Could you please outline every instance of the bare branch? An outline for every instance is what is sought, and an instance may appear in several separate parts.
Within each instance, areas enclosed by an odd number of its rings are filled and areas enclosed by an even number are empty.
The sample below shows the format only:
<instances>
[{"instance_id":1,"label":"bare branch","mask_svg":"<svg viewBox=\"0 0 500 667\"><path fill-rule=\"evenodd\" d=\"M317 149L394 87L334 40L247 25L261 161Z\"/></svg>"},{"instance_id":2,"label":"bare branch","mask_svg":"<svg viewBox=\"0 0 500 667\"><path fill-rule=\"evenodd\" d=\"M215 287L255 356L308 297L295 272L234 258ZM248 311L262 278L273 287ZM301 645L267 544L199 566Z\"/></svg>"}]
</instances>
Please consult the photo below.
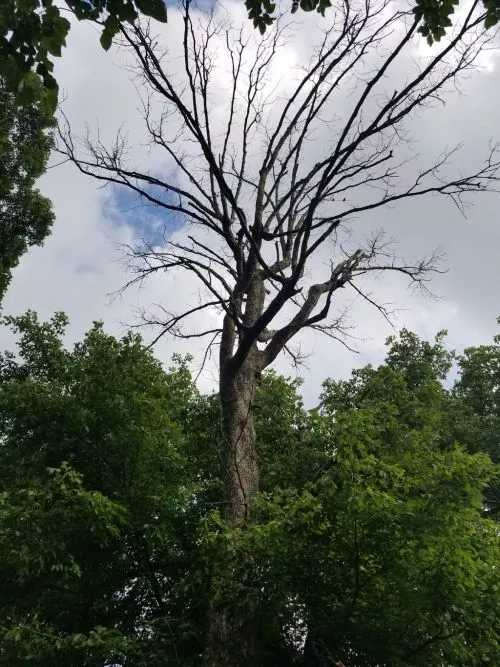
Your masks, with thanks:
<instances>
[{"instance_id":1,"label":"bare branch","mask_svg":"<svg viewBox=\"0 0 500 667\"><path fill-rule=\"evenodd\" d=\"M180 59L175 63L147 24L121 27L122 44L134 55L143 97L142 110L151 145L163 158L153 170L128 165L127 140L121 133L112 147L106 147L100 138L75 140L63 115L59 128L59 151L86 175L127 188L181 222L181 231L173 237L167 220L163 242L154 246L149 242L129 249L132 278L127 285L137 283L156 273L183 270L195 277L204 292L201 304L174 315L168 308L150 321L166 334L220 338L220 365L238 371L251 354L259 372L290 346L291 339L307 327L345 343L346 335L342 320L329 318L335 296L342 287L366 301L390 321L393 312L363 286L363 276L391 271L408 279L412 286L429 293L428 280L440 267L438 253L424 260L404 261L379 234L366 244L358 238L345 249L354 216L429 195L442 195L464 214L468 196L499 188L500 146L492 145L484 163L464 174L452 170L459 146L449 149L422 167L412 150L407 122L415 112L444 101L447 88L475 67L481 51L493 37L482 29L484 11L477 0L446 39L425 58L413 53L418 22L412 12L402 10L388 0L357 0L340 3L305 65L295 69L284 83L275 65L293 37L294 27L279 22L262 37L243 26L233 27L230 18L219 6L206 13L186 0L182 11L183 29L179 39ZM206 308L215 308L223 320L220 327L189 331L184 324ZM326 250L331 265L323 278L317 276L317 256Z\"/></svg>"}]
</instances>

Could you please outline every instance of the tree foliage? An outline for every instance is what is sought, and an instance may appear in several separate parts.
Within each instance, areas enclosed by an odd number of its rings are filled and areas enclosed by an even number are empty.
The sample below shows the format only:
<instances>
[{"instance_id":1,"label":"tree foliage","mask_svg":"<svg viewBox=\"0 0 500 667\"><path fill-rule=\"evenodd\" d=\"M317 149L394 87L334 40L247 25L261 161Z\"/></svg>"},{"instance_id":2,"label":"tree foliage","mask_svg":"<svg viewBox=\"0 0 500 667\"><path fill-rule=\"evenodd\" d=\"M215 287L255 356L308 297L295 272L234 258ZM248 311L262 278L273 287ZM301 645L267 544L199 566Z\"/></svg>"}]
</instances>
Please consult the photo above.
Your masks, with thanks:
<instances>
[{"instance_id":1,"label":"tree foliage","mask_svg":"<svg viewBox=\"0 0 500 667\"><path fill-rule=\"evenodd\" d=\"M52 144L51 129L55 122L46 103L47 97L34 76L30 77L31 85L38 91L33 100L19 104L13 93L9 91L4 78L0 77L0 299L2 298L9 283L12 269L16 266L20 257L30 246L40 245L49 233L53 220L53 215L50 201L40 193L36 186L36 181L45 171Z\"/></svg>"},{"instance_id":2,"label":"tree foliage","mask_svg":"<svg viewBox=\"0 0 500 667\"><path fill-rule=\"evenodd\" d=\"M449 414L466 408L479 415L480 378L490 376L490 346L465 353L454 389L443 386L453 358L441 336L431 344L406 331L390 341L386 362L378 368L362 367L347 381L327 380L318 409L305 410L296 381L266 373L256 399L256 426L263 476L250 525L232 526L221 518L222 487L217 459L221 454L219 406L214 397L201 395L195 388L185 360L179 358L165 371L135 335L113 339L97 324L70 352L62 345L66 318L60 314L43 324L32 313L7 320L20 338L17 354L4 353L0 366L0 473L4 482L0 502L0 663L12 665L147 665L164 664L203 665L206 619L214 588L241 622L258 622L257 641L247 664L322 666L340 660L345 664L405 666L447 664L471 667L495 663L500 648L497 621L500 610L498 525L485 512L484 492L499 473L491 459L490 425L480 419L470 424L450 422Z\"/></svg>"},{"instance_id":3,"label":"tree foliage","mask_svg":"<svg viewBox=\"0 0 500 667\"><path fill-rule=\"evenodd\" d=\"M425 37L430 45L441 40L452 25L452 17L461 0L415 0L413 12L415 19L420 24L418 32ZM276 3L271 0L245 0L245 5L248 11L249 18L253 20L254 25L263 34L275 19ZM326 11L334 5L331 0L292 0L290 13L295 14L299 9L305 12L315 11L324 16ZM497 25L500 19L500 0L482 0L484 7L484 26L489 29ZM349 5L348 0L343 0L344 4Z\"/></svg>"},{"instance_id":4,"label":"tree foliage","mask_svg":"<svg viewBox=\"0 0 500 667\"><path fill-rule=\"evenodd\" d=\"M54 65L52 58L61 56L70 27L70 22L52 0L4 0L0 8L0 76L4 76L11 91L18 91L24 95L33 95L34 91L27 76L29 72L36 71L47 90L50 103L54 111L57 98L57 82L52 74ZM109 49L113 38L120 30L120 24L134 22L140 14L165 22L167 18L166 3L162 0L66 0L66 9L79 20L90 20L103 26L100 41L104 49ZM420 23L419 33L426 37L430 44L441 39L452 24L451 18L460 0L416 0L414 10L415 20ZM245 0L248 16L262 34L275 21L276 3L271 0ZM323 16L332 6L331 0L293 0L291 4L292 14L300 10L307 12L316 11ZM500 18L500 4L498 0L484 0L484 24L487 29L495 26ZM348 8L350 2L343 0L343 4Z\"/></svg>"},{"instance_id":5,"label":"tree foliage","mask_svg":"<svg viewBox=\"0 0 500 667\"><path fill-rule=\"evenodd\" d=\"M460 377L455 386L455 393L460 402L460 409L456 415L457 423L462 424L463 433L468 435L467 445L471 451L482 451L488 453L496 463L500 464L500 449L499 445L500 423L500 336L496 335L492 344L467 348L458 359L460 371ZM500 511L500 484L498 479L489 486L486 496L487 500L487 512L495 515L498 519Z\"/></svg>"},{"instance_id":6,"label":"tree foliage","mask_svg":"<svg viewBox=\"0 0 500 667\"><path fill-rule=\"evenodd\" d=\"M73 14L78 20L88 20L100 23L103 27L101 35L101 44L106 50L110 47L112 39L118 32L121 22L134 22L140 13L161 21L167 21L166 4L161 0L67 0L66 7L62 8L52 0L3 0L0 7L0 75L6 80L9 90L25 95L32 95L36 91L30 84L29 72L36 71L45 86L53 111L57 100L57 83L52 73L54 65L51 58L60 56L70 28L70 20L60 11L65 9Z\"/></svg>"},{"instance_id":7,"label":"tree foliage","mask_svg":"<svg viewBox=\"0 0 500 667\"><path fill-rule=\"evenodd\" d=\"M66 320L61 314L48 323L39 323L33 314L10 321L20 335L19 361L7 354L2 360L1 408L2 438L1 473L4 484L1 529L2 567L0 663L18 665L29 659L36 665L104 665L104 661L139 652L152 622L161 625L148 648L149 659L156 665L155 652L165 640L163 623L180 614L181 594L166 600L163 591L179 585L192 563L184 561L194 543L189 515L190 478L186 477L186 451L181 451L183 414L187 413L194 389L183 364L166 374L135 337L129 335L120 342L106 335L97 324L71 354L64 349L61 340ZM182 646L181 632L175 640Z\"/></svg>"}]
</instances>

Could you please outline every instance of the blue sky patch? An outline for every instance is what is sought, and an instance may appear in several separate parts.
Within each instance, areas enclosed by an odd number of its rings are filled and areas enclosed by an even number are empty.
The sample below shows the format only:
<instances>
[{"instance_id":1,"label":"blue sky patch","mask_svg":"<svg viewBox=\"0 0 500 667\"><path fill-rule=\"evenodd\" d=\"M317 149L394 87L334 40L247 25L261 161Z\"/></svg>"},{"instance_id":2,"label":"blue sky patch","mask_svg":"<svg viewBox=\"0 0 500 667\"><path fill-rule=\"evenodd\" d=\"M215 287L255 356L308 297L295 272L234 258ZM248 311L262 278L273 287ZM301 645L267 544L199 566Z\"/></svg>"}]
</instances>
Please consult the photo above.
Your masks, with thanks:
<instances>
[{"instance_id":1,"label":"blue sky patch","mask_svg":"<svg viewBox=\"0 0 500 667\"><path fill-rule=\"evenodd\" d=\"M132 228L136 234L149 243L154 245L163 243L171 234L182 226L184 222L180 216L159 205L152 202L125 186L115 186L109 200L109 204L104 206L105 212L109 212L109 208L112 208L112 216L117 224L124 224ZM149 187L146 191L160 201L167 203L172 200L162 187Z\"/></svg>"}]
</instances>

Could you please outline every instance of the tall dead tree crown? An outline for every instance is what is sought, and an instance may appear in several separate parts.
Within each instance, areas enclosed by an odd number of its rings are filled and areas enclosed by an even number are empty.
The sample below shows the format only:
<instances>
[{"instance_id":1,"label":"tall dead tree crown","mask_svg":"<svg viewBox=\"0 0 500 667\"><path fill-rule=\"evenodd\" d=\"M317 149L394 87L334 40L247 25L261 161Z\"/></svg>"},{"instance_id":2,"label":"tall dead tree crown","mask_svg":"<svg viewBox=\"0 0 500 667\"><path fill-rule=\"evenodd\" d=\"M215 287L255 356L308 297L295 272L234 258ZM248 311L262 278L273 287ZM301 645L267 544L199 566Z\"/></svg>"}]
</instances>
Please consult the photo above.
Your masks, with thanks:
<instances>
[{"instance_id":1,"label":"tall dead tree crown","mask_svg":"<svg viewBox=\"0 0 500 667\"><path fill-rule=\"evenodd\" d=\"M331 313L333 297L344 286L376 305L360 277L389 270L398 272L424 290L430 272L437 270L437 254L416 262L400 260L380 233L356 248L344 238L350 222L359 215L403 200L433 194L445 195L463 211L463 195L496 188L499 164L497 146L491 147L485 162L469 174L450 177L450 161L458 147L446 151L433 164L411 170L405 162L405 122L414 112L440 99L448 84L454 84L463 73L475 68L480 51L495 35L483 31L484 13L477 1L461 19L448 40L412 62L412 69L387 92L387 78L415 47L419 24L412 11L388 0L338 2L315 33L321 40L300 72L296 68L285 91L272 77L280 50L293 36L294 27L279 22L262 38L243 27L236 28L220 8L207 13L187 1L182 4L183 26L181 54L173 58L154 35L150 25L122 26L121 43L134 55L142 90L144 118L151 144L165 152L166 170L139 171L128 167L125 141L120 138L111 148L97 140L75 140L63 118L59 132L59 150L71 159L81 171L103 181L127 187L143 199L178 217L187 230L182 242L167 233L163 243L130 248L131 284L155 273L179 269L195 275L206 295L199 303L176 313L161 308L147 320L160 327L160 332L182 337L206 337L210 344L221 339L221 362L237 368L257 343L261 370L272 363L293 337L304 328L315 328L337 338L342 336L342 317ZM328 243L331 247L331 265L320 282L308 282L308 270L318 251ZM221 311L223 324L203 330L189 327L189 320L209 308ZM215 121L214 81L222 76L228 81L223 121ZM328 138L311 158L311 144L319 127L328 128ZM340 99L344 112L341 118L331 118ZM229 69L219 71L221 52Z\"/></svg>"}]
</instances>

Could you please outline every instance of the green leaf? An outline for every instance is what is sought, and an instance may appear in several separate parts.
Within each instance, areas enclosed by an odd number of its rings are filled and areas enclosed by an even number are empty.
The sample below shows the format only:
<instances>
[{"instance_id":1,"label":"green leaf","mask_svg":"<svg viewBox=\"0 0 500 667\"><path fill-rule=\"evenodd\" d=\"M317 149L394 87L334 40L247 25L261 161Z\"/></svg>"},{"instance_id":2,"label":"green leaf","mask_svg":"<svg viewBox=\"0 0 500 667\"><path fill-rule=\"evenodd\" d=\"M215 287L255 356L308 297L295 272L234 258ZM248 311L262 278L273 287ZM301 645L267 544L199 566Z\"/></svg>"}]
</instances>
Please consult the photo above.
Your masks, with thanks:
<instances>
[{"instance_id":1,"label":"green leaf","mask_svg":"<svg viewBox=\"0 0 500 667\"><path fill-rule=\"evenodd\" d=\"M109 15L104 24L104 28L101 34L100 38L100 42L103 49L107 51L111 47L113 39L119 30L119 23L115 16Z\"/></svg>"},{"instance_id":2,"label":"green leaf","mask_svg":"<svg viewBox=\"0 0 500 667\"><path fill-rule=\"evenodd\" d=\"M147 16L149 16L161 22L167 22L167 8L165 2L162 0L135 0L138 9Z\"/></svg>"},{"instance_id":3,"label":"green leaf","mask_svg":"<svg viewBox=\"0 0 500 667\"><path fill-rule=\"evenodd\" d=\"M492 28L493 27L498 24L499 20L498 15L489 12L485 19L485 23L484 24L486 29Z\"/></svg>"}]
</instances>

